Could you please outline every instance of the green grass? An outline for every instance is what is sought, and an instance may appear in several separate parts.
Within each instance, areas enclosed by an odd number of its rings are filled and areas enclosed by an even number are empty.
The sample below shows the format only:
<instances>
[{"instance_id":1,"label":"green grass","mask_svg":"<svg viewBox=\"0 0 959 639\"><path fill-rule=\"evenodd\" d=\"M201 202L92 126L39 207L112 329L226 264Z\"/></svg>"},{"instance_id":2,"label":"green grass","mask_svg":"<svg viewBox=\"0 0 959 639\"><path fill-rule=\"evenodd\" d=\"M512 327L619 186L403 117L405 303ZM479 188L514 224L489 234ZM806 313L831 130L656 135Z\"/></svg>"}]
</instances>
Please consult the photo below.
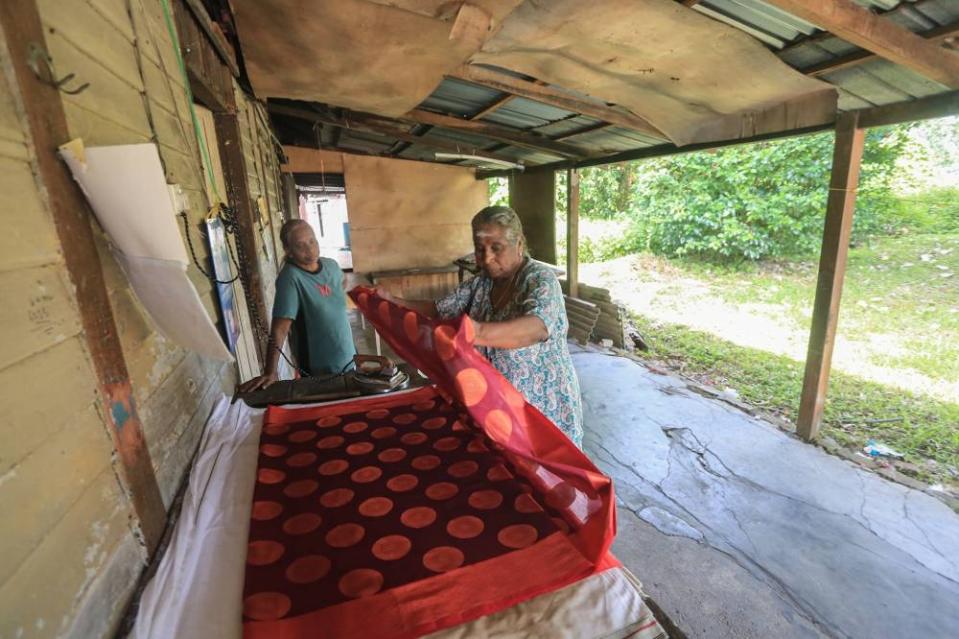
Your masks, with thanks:
<instances>
[{"instance_id":1,"label":"green grass","mask_svg":"<svg viewBox=\"0 0 959 639\"><path fill-rule=\"evenodd\" d=\"M839 321L839 334L858 337L873 334L893 335L908 354L885 358L882 364L913 369L931 378L952 381L959 381L959 234L919 234L880 238L850 250ZM733 304L762 303L782 306L784 315L798 328L808 329L815 290L816 260L716 266L693 261L670 261L671 265L692 276L708 281L722 299Z\"/></svg>"},{"instance_id":2,"label":"green grass","mask_svg":"<svg viewBox=\"0 0 959 639\"><path fill-rule=\"evenodd\" d=\"M938 401L833 371L824 416L822 434L851 449L859 449L870 439L876 439L904 453L907 461L918 465L918 478L931 482L950 479L946 466L959 467L959 404ZM661 361L693 378L715 387L735 389L746 402L795 422L797 413L803 374L803 363L755 349L738 346L714 336L676 325L659 323L640 315L634 315L634 320L650 347L650 351L642 355L652 360ZM896 422L871 423L867 420L886 420L894 418L901 420ZM924 463L933 459L937 464Z\"/></svg>"}]
</instances>

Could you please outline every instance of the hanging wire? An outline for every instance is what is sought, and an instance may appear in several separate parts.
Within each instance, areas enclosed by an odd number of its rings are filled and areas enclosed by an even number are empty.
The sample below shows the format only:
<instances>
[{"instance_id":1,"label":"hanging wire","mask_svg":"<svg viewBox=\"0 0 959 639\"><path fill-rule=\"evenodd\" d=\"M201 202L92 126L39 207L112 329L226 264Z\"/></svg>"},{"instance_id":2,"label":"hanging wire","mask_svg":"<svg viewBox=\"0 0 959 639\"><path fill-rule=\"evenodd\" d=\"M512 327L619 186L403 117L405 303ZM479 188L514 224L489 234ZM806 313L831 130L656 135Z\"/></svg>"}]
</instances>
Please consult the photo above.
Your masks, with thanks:
<instances>
[{"instance_id":1,"label":"hanging wire","mask_svg":"<svg viewBox=\"0 0 959 639\"><path fill-rule=\"evenodd\" d=\"M193 97L187 72L180 48L180 44L173 21L172 14L168 0L161 0L165 24L172 44L179 69L194 131L200 151L205 171L215 197L220 203L219 215L228 230L227 237L227 244L230 249L231 257L238 270L238 276L245 299L254 332L258 340L268 340L270 335L264 324L257 305L252 296L253 285L250 270L247 266L250 258L246 253L243 242L238 239L236 233L236 214L224 204L224 198L219 194L216 181L212 171L212 164L206 142L193 105ZM237 255L233 255L228 235L234 235ZM158 55L162 65L164 56ZM224 216L224 209L230 213Z\"/></svg>"}]
</instances>

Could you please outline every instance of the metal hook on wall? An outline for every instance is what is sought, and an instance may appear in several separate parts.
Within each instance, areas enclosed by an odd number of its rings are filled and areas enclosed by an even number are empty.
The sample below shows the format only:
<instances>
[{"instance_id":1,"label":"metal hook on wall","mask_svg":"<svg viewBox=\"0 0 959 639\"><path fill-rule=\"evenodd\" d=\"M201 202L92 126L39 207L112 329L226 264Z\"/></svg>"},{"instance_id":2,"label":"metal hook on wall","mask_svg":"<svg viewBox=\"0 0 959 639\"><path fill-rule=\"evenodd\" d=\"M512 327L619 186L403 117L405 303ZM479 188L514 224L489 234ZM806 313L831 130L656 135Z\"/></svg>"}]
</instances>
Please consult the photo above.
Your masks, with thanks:
<instances>
[{"instance_id":1,"label":"metal hook on wall","mask_svg":"<svg viewBox=\"0 0 959 639\"><path fill-rule=\"evenodd\" d=\"M69 95L76 95L81 93L89 87L91 83L85 83L73 89L66 88L66 84L70 82L75 78L75 74L70 73L59 79L56 79L56 74L54 70L52 57L39 44L31 42L28 46L28 55L27 64L39 80Z\"/></svg>"}]
</instances>

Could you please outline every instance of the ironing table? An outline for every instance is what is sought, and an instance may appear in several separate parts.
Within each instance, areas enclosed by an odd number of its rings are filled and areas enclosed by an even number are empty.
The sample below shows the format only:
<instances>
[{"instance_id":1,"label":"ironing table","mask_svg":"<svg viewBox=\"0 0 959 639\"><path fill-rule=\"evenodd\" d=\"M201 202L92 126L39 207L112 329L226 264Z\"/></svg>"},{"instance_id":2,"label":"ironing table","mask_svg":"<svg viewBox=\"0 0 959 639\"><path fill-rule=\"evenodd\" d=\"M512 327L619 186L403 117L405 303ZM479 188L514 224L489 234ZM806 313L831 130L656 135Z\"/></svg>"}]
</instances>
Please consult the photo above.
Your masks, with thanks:
<instances>
[{"instance_id":1,"label":"ironing table","mask_svg":"<svg viewBox=\"0 0 959 639\"><path fill-rule=\"evenodd\" d=\"M468 319L451 324L427 323L364 293L353 292L357 303L397 351L437 383L401 392L294 407L272 406L265 411L221 401L211 418L196 460L175 533L157 572L141 598L134 637L486 637L666 637L643 600L639 582L608 553L616 523L611 483L549 422L496 374L472 348ZM395 333L402 326L408 343Z\"/></svg>"}]
</instances>

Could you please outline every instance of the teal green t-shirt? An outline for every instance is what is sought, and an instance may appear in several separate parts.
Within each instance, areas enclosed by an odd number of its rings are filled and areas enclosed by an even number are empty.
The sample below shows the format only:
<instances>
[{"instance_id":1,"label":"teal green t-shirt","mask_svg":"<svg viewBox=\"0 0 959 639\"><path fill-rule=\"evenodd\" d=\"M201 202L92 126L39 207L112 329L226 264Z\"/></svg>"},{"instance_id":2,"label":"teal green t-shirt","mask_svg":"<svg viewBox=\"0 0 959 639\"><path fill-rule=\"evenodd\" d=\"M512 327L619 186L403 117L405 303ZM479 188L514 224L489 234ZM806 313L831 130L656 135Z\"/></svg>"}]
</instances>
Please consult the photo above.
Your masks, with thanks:
<instances>
[{"instance_id":1,"label":"teal green t-shirt","mask_svg":"<svg viewBox=\"0 0 959 639\"><path fill-rule=\"evenodd\" d=\"M286 318L294 320L291 336L291 341L298 360L299 367L313 375L328 373L338 373L347 368L356 352L347 312L342 270L334 260L320 257L321 268L314 274L288 261L277 276L273 318Z\"/></svg>"}]
</instances>

